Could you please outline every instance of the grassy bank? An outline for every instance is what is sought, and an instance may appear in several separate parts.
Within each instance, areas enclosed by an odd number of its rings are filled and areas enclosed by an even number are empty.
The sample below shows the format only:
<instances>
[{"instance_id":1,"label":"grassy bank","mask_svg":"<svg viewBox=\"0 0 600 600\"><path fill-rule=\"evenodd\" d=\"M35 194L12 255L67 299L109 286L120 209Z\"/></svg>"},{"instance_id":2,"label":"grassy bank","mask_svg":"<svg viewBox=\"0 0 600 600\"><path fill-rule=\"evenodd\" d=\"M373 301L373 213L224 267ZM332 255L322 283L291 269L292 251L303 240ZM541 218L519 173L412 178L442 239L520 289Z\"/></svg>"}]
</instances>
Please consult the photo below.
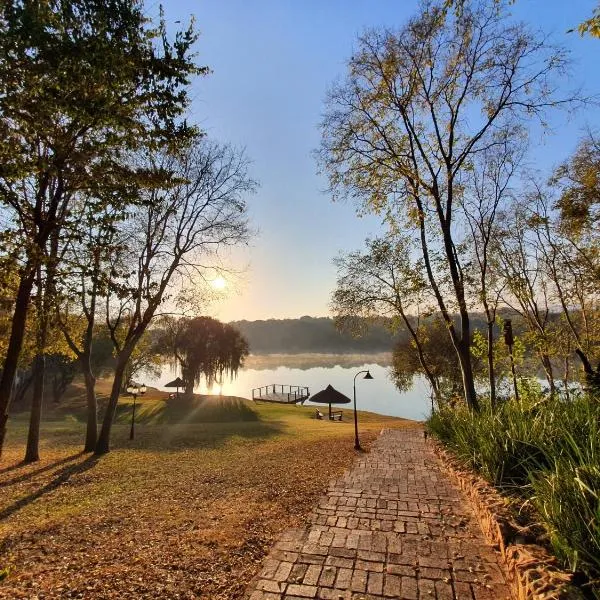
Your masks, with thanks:
<instances>
[{"instance_id":1,"label":"grassy bank","mask_svg":"<svg viewBox=\"0 0 600 600\"><path fill-rule=\"evenodd\" d=\"M596 399L581 397L569 401L558 399L542 399L537 393L525 393L520 403L513 400L502 404L494 413L485 404L479 414L472 414L465 408L442 408L433 415L428 424L430 431L448 447L465 463L479 472L488 480L519 500L522 505L532 505L535 509L535 517L542 525L555 552L569 569L582 572L590 581L587 586L600 599L600 403Z\"/></svg>"},{"instance_id":2,"label":"grassy bank","mask_svg":"<svg viewBox=\"0 0 600 600\"><path fill-rule=\"evenodd\" d=\"M42 425L42 462L27 466L21 465L26 433L26 416L11 419L7 447L0 466L0 570L9 567L9 576L0 583L0 598L215 598L237 598L258 569L261 560L279 530L301 525L329 480L347 468L354 458L351 410L345 423L313 420L314 408L251 403L237 399L206 400L188 408L171 406L163 400L164 394L149 393L139 404L136 440L128 441L131 401L123 399L114 428L113 451L99 459L81 453L84 414L74 401L52 411ZM414 426L412 422L365 413L360 414L362 440L367 446L383 427Z\"/></svg>"}]
</instances>

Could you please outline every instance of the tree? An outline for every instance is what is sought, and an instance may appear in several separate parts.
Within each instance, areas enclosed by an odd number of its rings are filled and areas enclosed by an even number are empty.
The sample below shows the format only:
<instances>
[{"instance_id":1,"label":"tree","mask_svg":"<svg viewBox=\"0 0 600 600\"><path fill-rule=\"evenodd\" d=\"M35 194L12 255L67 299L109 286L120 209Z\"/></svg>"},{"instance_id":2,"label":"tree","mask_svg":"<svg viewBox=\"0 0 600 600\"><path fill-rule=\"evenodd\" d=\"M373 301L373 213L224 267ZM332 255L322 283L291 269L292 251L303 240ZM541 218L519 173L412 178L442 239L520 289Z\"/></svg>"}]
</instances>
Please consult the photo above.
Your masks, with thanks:
<instances>
[{"instance_id":1,"label":"tree","mask_svg":"<svg viewBox=\"0 0 600 600\"><path fill-rule=\"evenodd\" d=\"M109 271L112 277L106 304L106 321L115 350L115 365L112 389L95 450L98 455L109 451L110 433L127 365L134 350L161 306L178 287L204 275L223 248L247 242L249 233L245 216L246 208L244 196L255 188L255 183L248 177L246 157L232 148L197 139L188 149L177 154L149 154L146 161L150 169L172 173L177 185L145 190L145 201L131 211L121 229L122 239L128 240L126 256L119 253Z\"/></svg>"},{"instance_id":2,"label":"tree","mask_svg":"<svg viewBox=\"0 0 600 600\"><path fill-rule=\"evenodd\" d=\"M40 2L9 1L2 3L0 22L0 202L18 223L23 252L9 340L0 380L0 452L4 441L9 404L24 334L31 291L49 239L62 230L69 219L72 201L79 193L102 199L109 195L120 198L136 198L139 188L151 184L143 173L122 158L129 152L140 147L177 147L189 139L190 130L180 118L188 103L186 88L190 75L207 72L191 62L189 52L196 36L191 27L177 35L173 44L168 41L164 22L153 28L143 13L142 3L137 0L44 0Z\"/></svg>"},{"instance_id":3,"label":"tree","mask_svg":"<svg viewBox=\"0 0 600 600\"><path fill-rule=\"evenodd\" d=\"M51 386L52 390L52 397L54 404L58 404L69 386L73 381L77 372L77 361L71 357L58 353L53 353L48 355L47 361L52 380Z\"/></svg>"},{"instance_id":4,"label":"tree","mask_svg":"<svg viewBox=\"0 0 600 600\"><path fill-rule=\"evenodd\" d=\"M95 205L89 203L84 200L76 204L78 217L77 234L69 236L64 248L64 261L69 264L60 286L60 299L56 306L56 317L69 348L76 355L85 384L87 408L87 419L84 452L94 452L97 440L97 403L95 391L96 376L92 364L93 345L102 301L108 297L110 258L123 252L125 247L118 234L118 225L125 217L120 204L104 206L101 211L97 211Z\"/></svg>"},{"instance_id":5,"label":"tree","mask_svg":"<svg viewBox=\"0 0 600 600\"><path fill-rule=\"evenodd\" d=\"M577 27L577 29L581 35L589 34L594 37L600 38L600 5L592 10L592 16L581 23ZM456 10L460 12L467 1L468 0L445 0L445 6L449 8L454 6ZM495 2L499 4L501 0L495 0ZM575 31L572 28L569 32ZM516 0L511 0L511 4Z\"/></svg>"},{"instance_id":6,"label":"tree","mask_svg":"<svg viewBox=\"0 0 600 600\"><path fill-rule=\"evenodd\" d=\"M405 391L411 388L415 376L424 375L427 379L432 390L432 397L438 405L451 398L455 399L460 393L462 376L459 363L446 329L446 325L437 313L421 320L418 330L418 334L420 349L416 354L414 341L410 339L401 340L394 346L391 371L393 379L398 389ZM473 363L475 375L480 375L483 371L483 366L480 360L474 359Z\"/></svg>"},{"instance_id":7,"label":"tree","mask_svg":"<svg viewBox=\"0 0 600 600\"><path fill-rule=\"evenodd\" d=\"M591 366L591 360L597 360L600 341L600 331L598 299L600 265L598 261L599 238L600 231L597 226L598 208L600 204L600 187L597 170L600 165L600 150L591 136L581 142L573 157L558 168L548 184L533 182L525 211L529 215L527 235L533 238L540 260L539 267L551 286L553 304L561 308L563 329L561 342L557 347L564 349L565 370L568 370L568 356L573 349L581 360L589 386L597 390L600 379L599 371Z\"/></svg>"},{"instance_id":8,"label":"tree","mask_svg":"<svg viewBox=\"0 0 600 600\"><path fill-rule=\"evenodd\" d=\"M496 406L496 381L494 365L494 330L501 292L503 287L497 272L494 268L493 251L495 239L500 229L497 219L497 214L511 194L510 185L522 158L524 149L518 136L514 135L511 139L498 140L498 144L489 149L484 150L474 157L471 170L466 173L463 196L461 204L471 236L469 244L473 256L475 280L473 288L477 290L475 302L483 307L487 323L487 359L491 408Z\"/></svg>"},{"instance_id":9,"label":"tree","mask_svg":"<svg viewBox=\"0 0 600 600\"><path fill-rule=\"evenodd\" d=\"M427 291L422 265L410 259L413 245L408 237L390 235L383 239L366 240L367 252L353 252L341 257L335 261L338 271L336 287L332 297L331 307L338 328L342 331L350 331L356 334L362 333L370 321L379 320L382 316L389 317L391 326L394 330L405 329L409 335L405 345L410 347L420 370L425 376L437 401L441 400L439 382L433 371L433 364L427 359L419 316L414 317L410 314L425 309L433 300ZM403 390L402 379L398 374L396 381L398 387ZM415 371L411 371L410 382Z\"/></svg>"},{"instance_id":10,"label":"tree","mask_svg":"<svg viewBox=\"0 0 600 600\"><path fill-rule=\"evenodd\" d=\"M553 332L553 324L554 316L551 310L552 296L551 284L542 267L543 251L538 244L531 227L532 214L527 207L531 197L525 195L526 201L517 201L502 214L502 227L495 241L496 267L504 282L504 289L502 295L503 302L521 316L528 329L526 342L532 347L539 358L549 384L551 393L555 393L555 384L554 369L551 358L555 351Z\"/></svg>"},{"instance_id":11,"label":"tree","mask_svg":"<svg viewBox=\"0 0 600 600\"><path fill-rule=\"evenodd\" d=\"M167 321L159 338L159 346L164 355L172 361L172 366L180 368L185 390L185 396L189 398L193 397L193 390L204 378L209 388L216 383L222 383L224 376L235 377L249 352L248 343L236 328L209 317L202 316L191 319L185 318Z\"/></svg>"},{"instance_id":12,"label":"tree","mask_svg":"<svg viewBox=\"0 0 600 600\"><path fill-rule=\"evenodd\" d=\"M500 7L484 1L466 4L458 14L449 14L440 3L426 2L421 13L399 31L373 30L360 37L357 50L349 61L347 79L333 88L327 100L327 110L322 125L321 163L328 174L334 195L357 199L364 210L382 213L399 229L410 227L417 237L428 281L444 320L461 367L465 399L469 408L478 409L470 351L471 331L464 257L460 255L461 230L457 215L461 177L478 154L501 144L531 118L543 119L547 109L567 101L558 97L553 77L564 72L566 55L520 25L509 22ZM459 312L459 328L453 323L452 310Z\"/></svg>"}]
</instances>

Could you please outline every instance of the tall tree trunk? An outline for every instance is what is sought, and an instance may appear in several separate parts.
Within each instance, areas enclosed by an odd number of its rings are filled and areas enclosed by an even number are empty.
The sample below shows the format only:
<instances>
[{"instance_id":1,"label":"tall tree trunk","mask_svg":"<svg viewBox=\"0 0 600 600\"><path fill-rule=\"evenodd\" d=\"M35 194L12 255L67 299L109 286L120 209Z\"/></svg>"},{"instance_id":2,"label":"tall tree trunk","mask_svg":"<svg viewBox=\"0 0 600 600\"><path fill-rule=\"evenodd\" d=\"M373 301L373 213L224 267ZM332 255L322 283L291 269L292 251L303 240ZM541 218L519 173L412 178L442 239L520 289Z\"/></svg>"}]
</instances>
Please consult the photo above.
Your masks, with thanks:
<instances>
[{"instance_id":1,"label":"tall tree trunk","mask_svg":"<svg viewBox=\"0 0 600 600\"><path fill-rule=\"evenodd\" d=\"M40 429L43 399L44 393L45 365L45 355L43 351L35 357L33 397L30 412L30 417L26 451L24 459L25 463L35 462L39 460L39 449Z\"/></svg>"},{"instance_id":2,"label":"tall tree trunk","mask_svg":"<svg viewBox=\"0 0 600 600\"><path fill-rule=\"evenodd\" d=\"M90 357L85 355L80 358L83 373L86 391L87 411L87 419L86 434L84 448L84 452L92 452L96 449L98 420L97 413L97 402L95 392L95 378L92 372L90 362Z\"/></svg>"},{"instance_id":3,"label":"tall tree trunk","mask_svg":"<svg viewBox=\"0 0 600 600\"><path fill-rule=\"evenodd\" d=\"M494 368L493 345L494 339L493 332L494 322L487 321L487 353L488 371L490 394L490 403L493 411L496 406L496 396L495 375Z\"/></svg>"},{"instance_id":4,"label":"tall tree trunk","mask_svg":"<svg viewBox=\"0 0 600 600\"><path fill-rule=\"evenodd\" d=\"M132 379L131 374L131 366L130 361L127 361L124 370L122 378L120 393L123 394L127 393L127 388L129 384Z\"/></svg>"},{"instance_id":5,"label":"tall tree trunk","mask_svg":"<svg viewBox=\"0 0 600 600\"><path fill-rule=\"evenodd\" d=\"M460 365L465 399L468 407L475 412L479 412L479 405L476 393L470 353L470 347L462 341L456 347Z\"/></svg>"},{"instance_id":6,"label":"tall tree trunk","mask_svg":"<svg viewBox=\"0 0 600 600\"><path fill-rule=\"evenodd\" d=\"M34 376L34 384L27 443L24 463L35 462L39 460L39 446L41 419L44 390L46 363L45 355L49 323L48 314L48 299L51 293L53 270L51 264L47 270L47 277L44 285L42 274L41 264L37 269L36 280L37 294L36 298L37 318L37 329L36 336L37 354L35 359Z\"/></svg>"},{"instance_id":7,"label":"tall tree trunk","mask_svg":"<svg viewBox=\"0 0 600 600\"><path fill-rule=\"evenodd\" d=\"M441 208L441 200L436 198L437 213L442 233L446 260L459 310L461 328L460 337L454 332L450 331L452 341L458 356L463 383L464 396L467 406L474 412L479 412L479 405L475 388L470 349L471 344L470 321L465 295L464 282L460 268L460 264L452 238L450 212L453 201L453 180L449 175L447 183L446 215Z\"/></svg>"},{"instance_id":8,"label":"tall tree trunk","mask_svg":"<svg viewBox=\"0 0 600 600\"><path fill-rule=\"evenodd\" d=\"M570 400L569 384L570 374L570 361L569 354L567 354L564 359L564 375L563 379L565 392L565 396L566 400Z\"/></svg>"},{"instance_id":9,"label":"tall tree trunk","mask_svg":"<svg viewBox=\"0 0 600 600\"><path fill-rule=\"evenodd\" d=\"M552 365L550 359L548 355L543 352L540 357L549 385L550 389L550 395L554 396L556 392L556 388Z\"/></svg>"},{"instance_id":10,"label":"tall tree trunk","mask_svg":"<svg viewBox=\"0 0 600 600\"><path fill-rule=\"evenodd\" d=\"M454 348L458 357L462 375L464 396L467 405L471 410L478 411L479 407L475 390L470 353L470 326L468 313L455 259L449 230L444 229L444 242L448 264L460 310L462 331L459 338L434 274L430 258L424 217L425 213L423 204L416 194L415 199L419 213L420 242L425 266L428 279L447 327ZM464 349L466 339L466 354ZM443 218L439 218L442 224Z\"/></svg>"},{"instance_id":11,"label":"tall tree trunk","mask_svg":"<svg viewBox=\"0 0 600 600\"><path fill-rule=\"evenodd\" d=\"M6 432L6 428L13 387L18 365L18 361L23 343L30 298L35 278L35 270L29 262L20 281L12 321L11 333L0 380L0 456L1 458Z\"/></svg>"},{"instance_id":12,"label":"tall tree trunk","mask_svg":"<svg viewBox=\"0 0 600 600\"><path fill-rule=\"evenodd\" d=\"M95 454L100 455L109 452L110 448L110 434L115 415L123 379L130 352L126 358L120 355L117 359L117 364L115 368L113 383L109 400L104 416L100 433L95 448Z\"/></svg>"},{"instance_id":13,"label":"tall tree trunk","mask_svg":"<svg viewBox=\"0 0 600 600\"><path fill-rule=\"evenodd\" d=\"M455 339L457 335L451 336L454 345L458 355L463 383L464 396L467 405L473 412L479 412L479 404L475 388L474 377L472 366L471 347L470 321L463 296L460 305L461 335L460 339Z\"/></svg>"},{"instance_id":14,"label":"tall tree trunk","mask_svg":"<svg viewBox=\"0 0 600 600\"><path fill-rule=\"evenodd\" d=\"M600 391L600 367L594 370L586 354L580 348L576 348L575 352L580 359L583 367L587 385L590 391L594 394L598 394Z\"/></svg>"}]
</instances>

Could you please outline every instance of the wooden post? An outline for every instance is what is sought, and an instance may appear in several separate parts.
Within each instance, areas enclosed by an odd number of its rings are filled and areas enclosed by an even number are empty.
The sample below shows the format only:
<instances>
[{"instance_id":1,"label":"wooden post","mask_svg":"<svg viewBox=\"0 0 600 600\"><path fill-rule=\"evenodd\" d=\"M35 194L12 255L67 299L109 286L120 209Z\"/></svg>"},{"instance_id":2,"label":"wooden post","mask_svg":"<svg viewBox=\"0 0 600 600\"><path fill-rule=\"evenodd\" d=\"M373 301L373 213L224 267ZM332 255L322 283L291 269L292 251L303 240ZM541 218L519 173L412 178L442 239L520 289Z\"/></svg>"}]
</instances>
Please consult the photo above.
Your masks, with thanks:
<instances>
[{"instance_id":1,"label":"wooden post","mask_svg":"<svg viewBox=\"0 0 600 600\"><path fill-rule=\"evenodd\" d=\"M512 323L510 319L506 319L504 322L503 332L506 345L508 346L510 358L511 368L512 375L515 394L515 399L519 401L518 387L514 360L513 347L514 341L512 327Z\"/></svg>"}]
</instances>

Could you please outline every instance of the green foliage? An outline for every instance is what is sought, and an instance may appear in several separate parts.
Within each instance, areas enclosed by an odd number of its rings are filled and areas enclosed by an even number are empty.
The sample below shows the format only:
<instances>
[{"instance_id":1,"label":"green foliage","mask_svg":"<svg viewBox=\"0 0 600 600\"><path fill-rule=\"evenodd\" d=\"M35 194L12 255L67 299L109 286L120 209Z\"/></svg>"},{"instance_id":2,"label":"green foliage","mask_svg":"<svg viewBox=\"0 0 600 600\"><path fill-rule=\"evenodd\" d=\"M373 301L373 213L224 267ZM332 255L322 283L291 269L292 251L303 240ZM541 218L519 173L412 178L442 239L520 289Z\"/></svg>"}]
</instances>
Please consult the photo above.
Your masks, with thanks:
<instances>
[{"instance_id":1,"label":"green foliage","mask_svg":"<svg viewBox=\"0 0 600 600\"><path fill-rule=\"evenodd\" d=\"M416 350L414 341L407 338L400 339L394 347L393 354L392 376L399 390L408 390L413 382L413 378L418 375L425 375L431 378L430 383L432 387L440 392L442 397L455 397L461 395L462 383L462 375L457 356L446 326L438 313L422 320L415 329L422 351L423 365ZM472 364L475 377L481 377L485 376L484 354L474 352ZM428 374L424 371L427 366Z\"/></svg>"},{"instance_id":2,"label":"green foliage","mask_svg":"<svg viewBox=\"0 0 600 600\"><path fill-rule=\"evenodd\" d=\"M573 569L583 570L591 579L600 577L600 406L595 399L583 395L570 401L542 396L536 380L522 380L520 384L520 401L510 400L501 404L494 413L488 405L483 405L480 414L474 414L462 407L454 409L444 406L434 413L428 423L429 430L468 464L497 486L510 489L521 497L530 500L539 512L539 518L548 531L555 551Z\"/></svg>"},{"instance_id":3,"label":"green foliage","mask_svg":"<svg viewBox=\"0 0 600 600\"><path fill-rule=\"evenodd\" d=\"M552 179L552 183L559 186L561 194L556 204L561 213L562 225L577 234L582 234L585 230L595 226L597 222L600 203L600 141L591 134L580 141L576 151L571 158L556 169Z\"/></svg>"},{"instance_id":4,"label":"green foliage","mask_svg":"<svg viewBox=\"0 0 600 600\"><path fill-rule=\"evenodd\" d=\"M556 460L554 468L533 479L534 504L539 511L550 534L553 546L558 556L564 560L572 570L583 569L596 576L600 573L600 462L578 465L570 460Z\"/></svg>"},{"instance_id":5,"label":"green foliage","mask_svg":"<svg viewBox=\"0 0 600 600\"><path fill-rule=\"evenodd\" d=\"M477 329L473 334L471 350L472 357L482 360L486 359L488 344L487 339L483 332Z\"/></svg>"},{"instance_id":6,"label":"green foliage","mask_svg":"<svg viewBox=\"0 0 600 600\"><path fill-rule=\"evenodd\" d=\"M125 159L127 153L145 147L176 147L187 142L194 132L181 118L189 103L186 88L192 75L205 73L206 69L196 67L190 56L190 49L197 36L192 28L177 33L172 44L167 39L164 22L153 28L143 13L142 3L135 0L116 0L106 3L94 0L25 2L14 0L2 4L0 23L0 200L14 211L21 226L40 250L51 232L61 228L70 215L68 207L79 192L99 204L137 198L138 187L157 184L155 174L150 176Z\"/></svg>"}]
</instances>

